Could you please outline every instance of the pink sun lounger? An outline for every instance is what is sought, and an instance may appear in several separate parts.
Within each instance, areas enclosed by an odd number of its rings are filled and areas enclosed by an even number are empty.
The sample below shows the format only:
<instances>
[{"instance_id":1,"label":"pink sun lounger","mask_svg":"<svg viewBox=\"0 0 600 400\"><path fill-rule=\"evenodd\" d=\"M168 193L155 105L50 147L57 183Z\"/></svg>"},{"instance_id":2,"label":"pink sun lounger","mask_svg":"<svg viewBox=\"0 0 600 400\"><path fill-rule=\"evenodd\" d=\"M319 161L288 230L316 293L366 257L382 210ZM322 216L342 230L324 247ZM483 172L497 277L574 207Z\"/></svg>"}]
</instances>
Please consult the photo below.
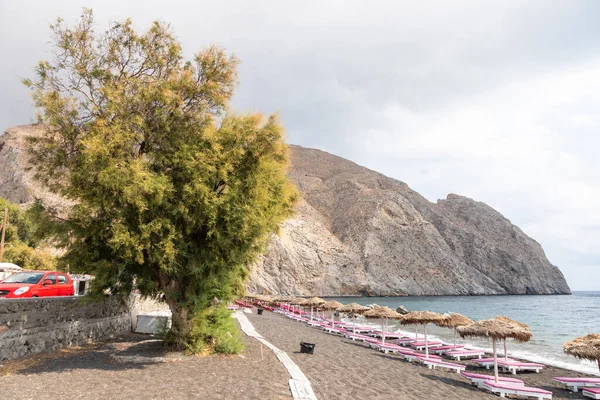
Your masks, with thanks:
<instances>
[{"instance_id":1,"label":"pink sun lounger","mask_svg":"<svg viewBox=\"0 0 600 400\"><path fill-rule=\"evenodd\" d=\"M481 389L484 381L494 381L494 376L473 373L462 371L460 374L471 381L471 385L476 386ZM524 386L524 382L518 379L506 377L499 377L499 381L504 383L511 384L519 386Z\"/></svg>"},{"instance_id":2,"label":"pink sun lounger","mask_svg":"<svg viewBox=\"0 0 600 400\"><path fill-rule=\"evenodd\" d=\"M459 364L450 363L440 360L433 358L438 356L431 356L430 354L429 358L421 357L419 361L426 365L429 369L442 368L453 370L457 373L459 373L465 370L466 366Z\"/></svg>"},{"instance_id":3,"label":"pink sun lounger","mask_svg":"<svg viewBox=\"0 0 600 400\"><path fill-rule=\"evenodd\" d=\"M507 361L501 360L503 361L498 361L498 365L506 371L508 371L515 375L519 372L524 371L534 371L538 374L546 365L535 363L522 362L514 361Z\"/></svg>"},{"instance_id":4,"label":"pink sun lounger","mask_svg":"<svg viewBox=\"0 0 600 400\"><path fill-rule=\"evenodd\" d=\"M594 399L600 399L600 388L583 388L582 390L582 394L587 397Z\"/></svg>"},{"instance_id":5,"label":"pink sun lounger","mask_svg":"<svg viewBox=\"0 0 600 400\"><path fill-rule=\"evenodd\" d=\"M441 346L437 346L429 349L432 353L436 354L441 355L445 354L448 351L452 351L462 349L464 348L464 345L458 345L455 347L452 345L443 345Z\"/></svg>"},{"instance_id":6,"label":"pink sun lounger","mask_svg":"<svg viewBox=\"0 0 600 400\"><path fill-rule=\"evenodd\" d=\"M472 361L482 367L486 367L486 369L490 369L494 364L494 359L492 358L483 358L479 359L476 359ZM508 358L509 363L510 362L515 361L514 359ZM498 362L505 359L501 358L498 358Z\"/></svg>"},{"instance_id":7,"label":"pink sun lounger","mask_svg":"<svg viewBox=\"0 0 600 400\"><path fill-rule=\"evenodd\" d=\"M340 328L328 326L321 328L328 333L332 334L343 335L347 333L347 331L341 328Z\"/></svg>"},{"instance_id":8,"label":"pink sun lounger","mask_svg":"<svg viewBox=\"0 0 600 400\"><path fill-rule=\"evenodd\" d=\"M379 337L380 338L384 336L388 339L399 339L404 337L404 335L398 333L392 332L373 331L368 333L368 335L375 337Z\"/></svg>"},{"instance_id":9,"label":"pink sun lounger","mask_svg":"<svg viewBox=\"0 0 600 400\"><path fill-rule=\"evenodd\" d=\"M570 390L577 393L579 388L590 387L600 387L600 378L590 378L568 377L555 377L553 380L563 384Z\"/></svg>"},{"instance_id":10,"label":"pink sun lounger","mask_svg":"<svg viewBox=\"0 0 600 400\"><path fill-rule=\"evenodd\" d=\"M442 360L440 356L431 355L430 354L428 359L426 358L425 354L416 352L404 352L399 354L408 361L411 362L415 361L422 362L423 360L433 360L442 362Z\"/></svg>"},{"instance_id":11,"label":"pink sun lounger","mask_svg":"<svg viewBox=\"0 0 600 400\"><path fill-rule=\"evenodd\" d=\"M493 381L486 381L482 383L482 388L490 391L493 393L500 395L500 397L505 397L510 394L522 396L527 397L533 397L539 400L548 399L552 399L552 392L545 390L537 388L522 386L500 382L497 383Z\"/></svg>"},{"instance_id":12,"label":"pink sun lounger","mask_svg":"<svg viewBox=\"0 0 600 400\"><path fill-rule=\"evenodd\" d=\"M397 353L403 353L409 351L409 350L403 347L394 344L388 343L383 344L381 342L377 343L370 343L369 346L382 352L386 353L390 352Z\"/></svg>"},{"instance_id":13,"label":"pink sun lounger","mask_svg":"<svg viewBox=\"0 0 600 400\"><path fill-rule=\"evenodd\" d=\"M410 346L418 350L424 350L426 345L425 341L416 341L418 342L414 342L410 343ZM427 343L427 347L431 348L442 345L444 344L440 341L428 341Z\"/></svg>"},{"instance_id":14,"label":"pink sun lounger","mask_svg":"<svg viewBox=\"0 0 600 400\"><path fill-rule=\"evenodd\" d=\"M401 339L391 340L391 342L404 346L407 346L416 341L414 340L416 339L406 338L399 338Z\"/></svg>"},{"instance_id":15,"label":"pink sun lounger","mask_svg":"<svg viewBox=\"0 0 600 400\"><path fill-rule=\"evenodd\" d=\"M475 349L469 350L461 349L463 350L459 350L449 351L444 354L447 356L453 358L458 361L460 361L462 357L463 358L480 358L486 353L482 350L479 350Z\"/></svg>"}]
</instances>

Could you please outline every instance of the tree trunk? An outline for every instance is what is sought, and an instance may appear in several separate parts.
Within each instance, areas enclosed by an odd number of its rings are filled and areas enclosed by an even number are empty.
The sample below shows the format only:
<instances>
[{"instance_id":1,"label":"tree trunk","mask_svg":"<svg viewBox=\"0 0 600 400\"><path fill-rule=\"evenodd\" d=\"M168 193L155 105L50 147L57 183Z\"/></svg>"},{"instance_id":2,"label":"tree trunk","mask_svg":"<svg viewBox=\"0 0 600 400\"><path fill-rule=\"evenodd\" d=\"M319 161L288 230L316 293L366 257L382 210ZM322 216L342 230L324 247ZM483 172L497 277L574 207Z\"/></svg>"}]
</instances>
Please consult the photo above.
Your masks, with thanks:
<instances>
[{"instance_id":1,"label":"tree trunk","mask_svg":"<svg viewBox=\"0 0 600 400\"><path fill-rule=\"evenodd\" d=\"M190 343L190 336L192 325L191 319L192 315L187 307L183 306L181 301L175 297L181 292L181 286L179 281L170 279L164 272L159 272L159 279L160 285L164 295L164 299L171 311L172 315L171 319L172 323L168 344L176 350L186 350L186 345Z\"/></svg>"}]
</instances>

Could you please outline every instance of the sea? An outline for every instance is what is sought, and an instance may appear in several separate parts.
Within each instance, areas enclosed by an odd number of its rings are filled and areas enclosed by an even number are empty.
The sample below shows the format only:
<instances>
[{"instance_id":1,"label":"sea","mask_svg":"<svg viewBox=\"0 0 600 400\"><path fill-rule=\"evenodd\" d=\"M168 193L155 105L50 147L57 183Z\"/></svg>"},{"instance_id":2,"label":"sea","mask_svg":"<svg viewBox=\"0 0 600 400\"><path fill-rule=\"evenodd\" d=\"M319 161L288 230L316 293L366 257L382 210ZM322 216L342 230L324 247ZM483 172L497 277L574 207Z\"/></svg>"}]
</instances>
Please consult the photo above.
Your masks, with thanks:
<instances>
[{"instance_id":1,"label":"sea","mask_svg":"<svg viewBox=\"0 0 600 400\"><path fill-rule=\"evenodd\" d=\"M571 295L517 296L427 296L405 297L350 297L332 298L344 304L355 302L362 305L376 304L394 309L403 304L409 311L427 310L442 313L460 313L474 320L486 319L502 315L529 325L534 337L529 342L523 343L508 341L507 346L508 356L533 361L588 374L599 375L597 363L577 359L563 352L563 343L590 333L600 333L600 291L588 292L579 291ZM453 330L429 324L427 328L428 338L439 339L449 342L453 342ZM468 347L482 348L491 353L492 347L491 341L475 339L462 340L459 336L457 342L464 344ZM389 321L389 330L414 336L416 327L399 325ZM371 320L357 320L364 324L380 326L380 322ZM504 349L501 342L498 347L499 354ZM423 337L423 329L419 327L420 337Z\"/></svg>"}]
</instances>

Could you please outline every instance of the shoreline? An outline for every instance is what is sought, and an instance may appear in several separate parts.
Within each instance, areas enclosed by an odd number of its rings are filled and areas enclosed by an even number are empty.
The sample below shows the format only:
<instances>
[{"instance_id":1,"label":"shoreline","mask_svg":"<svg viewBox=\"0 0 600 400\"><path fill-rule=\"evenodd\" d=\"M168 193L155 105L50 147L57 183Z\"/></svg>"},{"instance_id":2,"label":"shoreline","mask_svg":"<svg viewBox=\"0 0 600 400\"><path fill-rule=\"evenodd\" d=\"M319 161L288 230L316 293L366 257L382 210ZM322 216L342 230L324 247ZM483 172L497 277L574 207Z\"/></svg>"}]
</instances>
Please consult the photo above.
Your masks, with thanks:
<instances>
[{"instance_id":1,"label":"shoreline","mask_svg":"<svg viewBox=\"0 0 600 400\"><path fill-rule=\"evenodd\" d=\"M340 399L355 398L416 400L434 398L476 400L490 398L489 394L470 385L468 381L459 374L437 369L431 370L421 365L409 363L392 354L384 354L371 349L365 345L342 337L328 334L323 331L289 319L282 315L265 311L260 317L255 311L251 314L246 314L258 332L267 340L288 354L300 368L310 381L318 399ZM553 381L553 377L564 376L588 376L567 369L548 366L539 373L519 373L516 378L523 380L527 386L536 387L553 391L553 399L581 399L581 393L572 393ZM478 368L469 360L454 363L466 365L468 371L482 374L493 375L493 370ZM315 344L315 354L302 354L299 350L299 343L303 341ZM510 374L501 372L501 376L514 377Z\"/></svg>"}]
</instances>

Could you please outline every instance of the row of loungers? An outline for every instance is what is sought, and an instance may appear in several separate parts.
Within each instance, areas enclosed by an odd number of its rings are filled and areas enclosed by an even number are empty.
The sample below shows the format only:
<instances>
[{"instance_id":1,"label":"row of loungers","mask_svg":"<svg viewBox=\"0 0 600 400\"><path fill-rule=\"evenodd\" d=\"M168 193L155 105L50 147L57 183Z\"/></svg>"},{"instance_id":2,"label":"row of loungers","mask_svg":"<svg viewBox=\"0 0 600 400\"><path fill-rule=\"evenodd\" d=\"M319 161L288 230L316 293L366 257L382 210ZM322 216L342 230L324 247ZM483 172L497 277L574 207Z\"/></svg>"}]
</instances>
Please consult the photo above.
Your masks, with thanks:
<instances>
[{"instance_id":1,"label":"row of loungers","mask_svg":"<svg viewBox=\"0 0 600 400\"><path fill-rule=\"evenodd\" d=\"M452 363L442 360L441 355L457 360L473 358L473 364L490 369L494 363L494 358L482 358L484 351L476 349L466 349L461 345L453 346L437 341L428 341L429 357L417 351L425 349L425 343L412 338L408 338L393 332L384 332L365 326L358 326L337 322L332 326L330 320L323 321L313 320L284 312L285 315L298 321L307 323L311 326L320 328L329 333L339 335L352 340L364 342L372 348L385 353L394 353L407 361L421 363L430 369L443 368L459 373L480 389L486 390L505 398L508 394L535 398L539 400L552 399L552 392L542 389L525 386L523 381L515 378L500 377L496 383L493 376L468 372L465 365ZM553 379L560 383L573 392L581 391L584 396L594 399L600 400L600 378L587 378L557 377ZM499 367L505 372L509 372L515 375L519 372L526 371L533 371L538 373L544 368L543 364L524 362L520 362L510 358L501 358L497 361ZM384 337L391 340L385 343L378 339Z\"/></svg>"}]
</instances>

